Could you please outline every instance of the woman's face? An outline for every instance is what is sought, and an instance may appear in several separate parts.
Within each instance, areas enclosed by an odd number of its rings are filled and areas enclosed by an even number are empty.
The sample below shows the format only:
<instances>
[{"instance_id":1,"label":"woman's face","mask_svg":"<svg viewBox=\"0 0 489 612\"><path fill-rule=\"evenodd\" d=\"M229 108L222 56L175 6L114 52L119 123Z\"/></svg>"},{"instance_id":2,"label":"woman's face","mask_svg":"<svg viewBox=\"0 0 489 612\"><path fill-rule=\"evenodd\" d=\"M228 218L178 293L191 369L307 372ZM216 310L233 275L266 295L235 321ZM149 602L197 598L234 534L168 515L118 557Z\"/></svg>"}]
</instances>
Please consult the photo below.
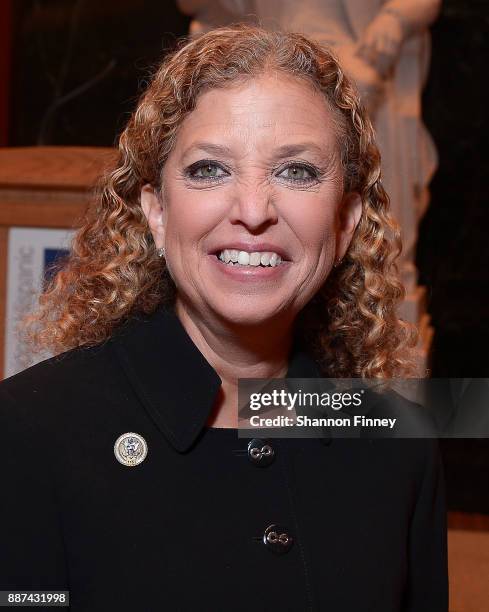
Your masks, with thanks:
<instances>
[{"instance_id":1,"label":"woman's face","mask_svg":"<svg viewBox=\"0 0 489 612\"><path fill-rule=\"evenodd\" d=\"M292 320L324 283L336 259L344 256L361 213L361 200L357 193L343 193L343 176L332 114L321 95L299 80L286 76L269 74L225 89L215 89L201 94L194 109L181 124L174 147L163 169L161 194L155 194L149 185L142 189L141 201L157 247L165 247L168 268L177 287L179 304L205 315L213 315L238 324L255 325L279 317Z\"/></svg>"}]
</instances>

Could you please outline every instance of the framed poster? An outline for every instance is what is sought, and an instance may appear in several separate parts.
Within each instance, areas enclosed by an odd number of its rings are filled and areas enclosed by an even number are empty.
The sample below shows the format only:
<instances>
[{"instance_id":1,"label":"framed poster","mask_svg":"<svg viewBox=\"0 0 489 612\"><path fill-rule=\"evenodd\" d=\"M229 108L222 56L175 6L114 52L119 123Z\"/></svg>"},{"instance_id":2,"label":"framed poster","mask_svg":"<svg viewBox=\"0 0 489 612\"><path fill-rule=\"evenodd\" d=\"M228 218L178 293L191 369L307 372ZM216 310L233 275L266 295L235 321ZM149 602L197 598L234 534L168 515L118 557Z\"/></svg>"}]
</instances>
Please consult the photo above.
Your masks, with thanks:
<instances>
[{"instance_id":1,"label":"framed poster","mask_svg":"<svg viewBox=\"0 0 489 612\"><path fill-rule=\"evenodd\" d=\"M51 356L46 353L33 355L28 345L22 338L19 328L22 318L36 307L38 297L44 285L53 271L54 264L62 257L68 254L70 241L74 233L73 230L61 229L27 228L13 227L9 229L8 241L7 274L6 318L5 325L5 377L12 376L25 368Z\"/></svg>"}]
</instances>

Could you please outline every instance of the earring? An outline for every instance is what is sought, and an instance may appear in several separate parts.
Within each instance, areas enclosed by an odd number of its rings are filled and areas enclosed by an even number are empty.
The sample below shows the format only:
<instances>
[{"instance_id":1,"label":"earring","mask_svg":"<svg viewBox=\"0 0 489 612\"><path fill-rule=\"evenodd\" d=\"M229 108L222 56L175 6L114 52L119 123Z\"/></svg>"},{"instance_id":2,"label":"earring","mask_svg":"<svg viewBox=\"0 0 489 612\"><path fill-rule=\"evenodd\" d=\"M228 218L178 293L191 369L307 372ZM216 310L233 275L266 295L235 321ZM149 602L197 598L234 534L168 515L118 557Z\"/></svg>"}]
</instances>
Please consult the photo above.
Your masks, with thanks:
<instances>
[{"instance_id":1,"label":"earring","mask_svg":"<svg viewBox=\"0 0 489 612\"><path fill-rule=\"evenodd\" d=\"M165 249L163 248L158 248L157 250L157 254L159 258L164 257L165 255Z\"/></svg>"},{"instance_id":2,"label":"earring","mask_svg":"<svg viewBox=\"0 0 489 612\"><path fill-rule=\"evenodd\" d=\"M333 267L336 268L342 263L342 259L337 259L335 262Z\"/></svg>"}]
</instances>

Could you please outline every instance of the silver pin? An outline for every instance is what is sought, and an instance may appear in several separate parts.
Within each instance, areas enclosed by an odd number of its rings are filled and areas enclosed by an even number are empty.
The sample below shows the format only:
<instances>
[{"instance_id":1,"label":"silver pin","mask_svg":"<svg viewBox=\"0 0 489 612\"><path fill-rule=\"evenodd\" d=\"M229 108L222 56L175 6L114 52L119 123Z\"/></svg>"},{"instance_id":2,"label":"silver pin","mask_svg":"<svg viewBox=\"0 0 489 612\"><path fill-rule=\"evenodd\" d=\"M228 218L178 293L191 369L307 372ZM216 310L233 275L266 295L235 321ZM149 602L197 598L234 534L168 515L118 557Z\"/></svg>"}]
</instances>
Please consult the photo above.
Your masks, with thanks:
<instances>
[{"instance_id":1,"label":"silver pin","mask_svg":"<svg viewBox=\"0 0 489 612\"><path fill-rule=\"evenodd\" d=\"M123 465L132 467L141 463L147 457L147 444L144 438L138 434L133 432L129 432L121 435L116 441L114 445L114 454L118 461Z\"/></svg>"}]
</instances>

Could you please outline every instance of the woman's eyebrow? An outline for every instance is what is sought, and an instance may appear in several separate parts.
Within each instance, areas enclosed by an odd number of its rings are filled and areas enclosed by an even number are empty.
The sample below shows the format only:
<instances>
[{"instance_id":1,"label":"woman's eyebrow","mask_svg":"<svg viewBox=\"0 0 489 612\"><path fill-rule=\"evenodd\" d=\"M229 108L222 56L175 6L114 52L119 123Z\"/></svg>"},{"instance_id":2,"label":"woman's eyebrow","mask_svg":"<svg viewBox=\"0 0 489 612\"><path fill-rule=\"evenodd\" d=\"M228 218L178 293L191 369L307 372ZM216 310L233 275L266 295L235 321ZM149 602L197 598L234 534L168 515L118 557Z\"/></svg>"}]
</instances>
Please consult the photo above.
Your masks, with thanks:
<instances>
[{"instance_id":1,"label":"woman's eyebrow","mask_svg":"<svg viewBox=\"0 0 489 612\"><path fill-rule=\"evenodd\" d=\"M232 151L229 147L205 141L198 141L189 146L182 154L181 159L184 160L188 155L194 151L202 151L211 155L231 157L233 156Z\"/></svg>"},{"instance_id":2,"label":"woman's eyebrow","mask_svg":"<svg viewBox=\"0 0 489 612\"><path fill-rule=\"evenodd\" d=\"M293 156L301 154L305 152L311 152L322 157L328 156L330 154L327 147L323 147L314 142L302 142L304 143L290 144L283 145L275 149L272 155L275 158L280 158Z\"/></svg>"},{"instance_id":3,"label":"woman's eyebrow","mask_svg":"<svg viewBox=\"0 0 489 612\"><path fill-rule=\"evenodd\" d=\"M299 143L282 145L273 150L271 156L274 160L301 154L305 152L311 152L322 157L326 157L331 154L327 147L323 147L314 142L303 142ZM229 157L233 157L233 153L231 148L227 146L205 141L199 141L194 143L183 152L182 156L182 160L192 152L197 150L202 151L208 154Z\"/></svg>"}]
</instances>

